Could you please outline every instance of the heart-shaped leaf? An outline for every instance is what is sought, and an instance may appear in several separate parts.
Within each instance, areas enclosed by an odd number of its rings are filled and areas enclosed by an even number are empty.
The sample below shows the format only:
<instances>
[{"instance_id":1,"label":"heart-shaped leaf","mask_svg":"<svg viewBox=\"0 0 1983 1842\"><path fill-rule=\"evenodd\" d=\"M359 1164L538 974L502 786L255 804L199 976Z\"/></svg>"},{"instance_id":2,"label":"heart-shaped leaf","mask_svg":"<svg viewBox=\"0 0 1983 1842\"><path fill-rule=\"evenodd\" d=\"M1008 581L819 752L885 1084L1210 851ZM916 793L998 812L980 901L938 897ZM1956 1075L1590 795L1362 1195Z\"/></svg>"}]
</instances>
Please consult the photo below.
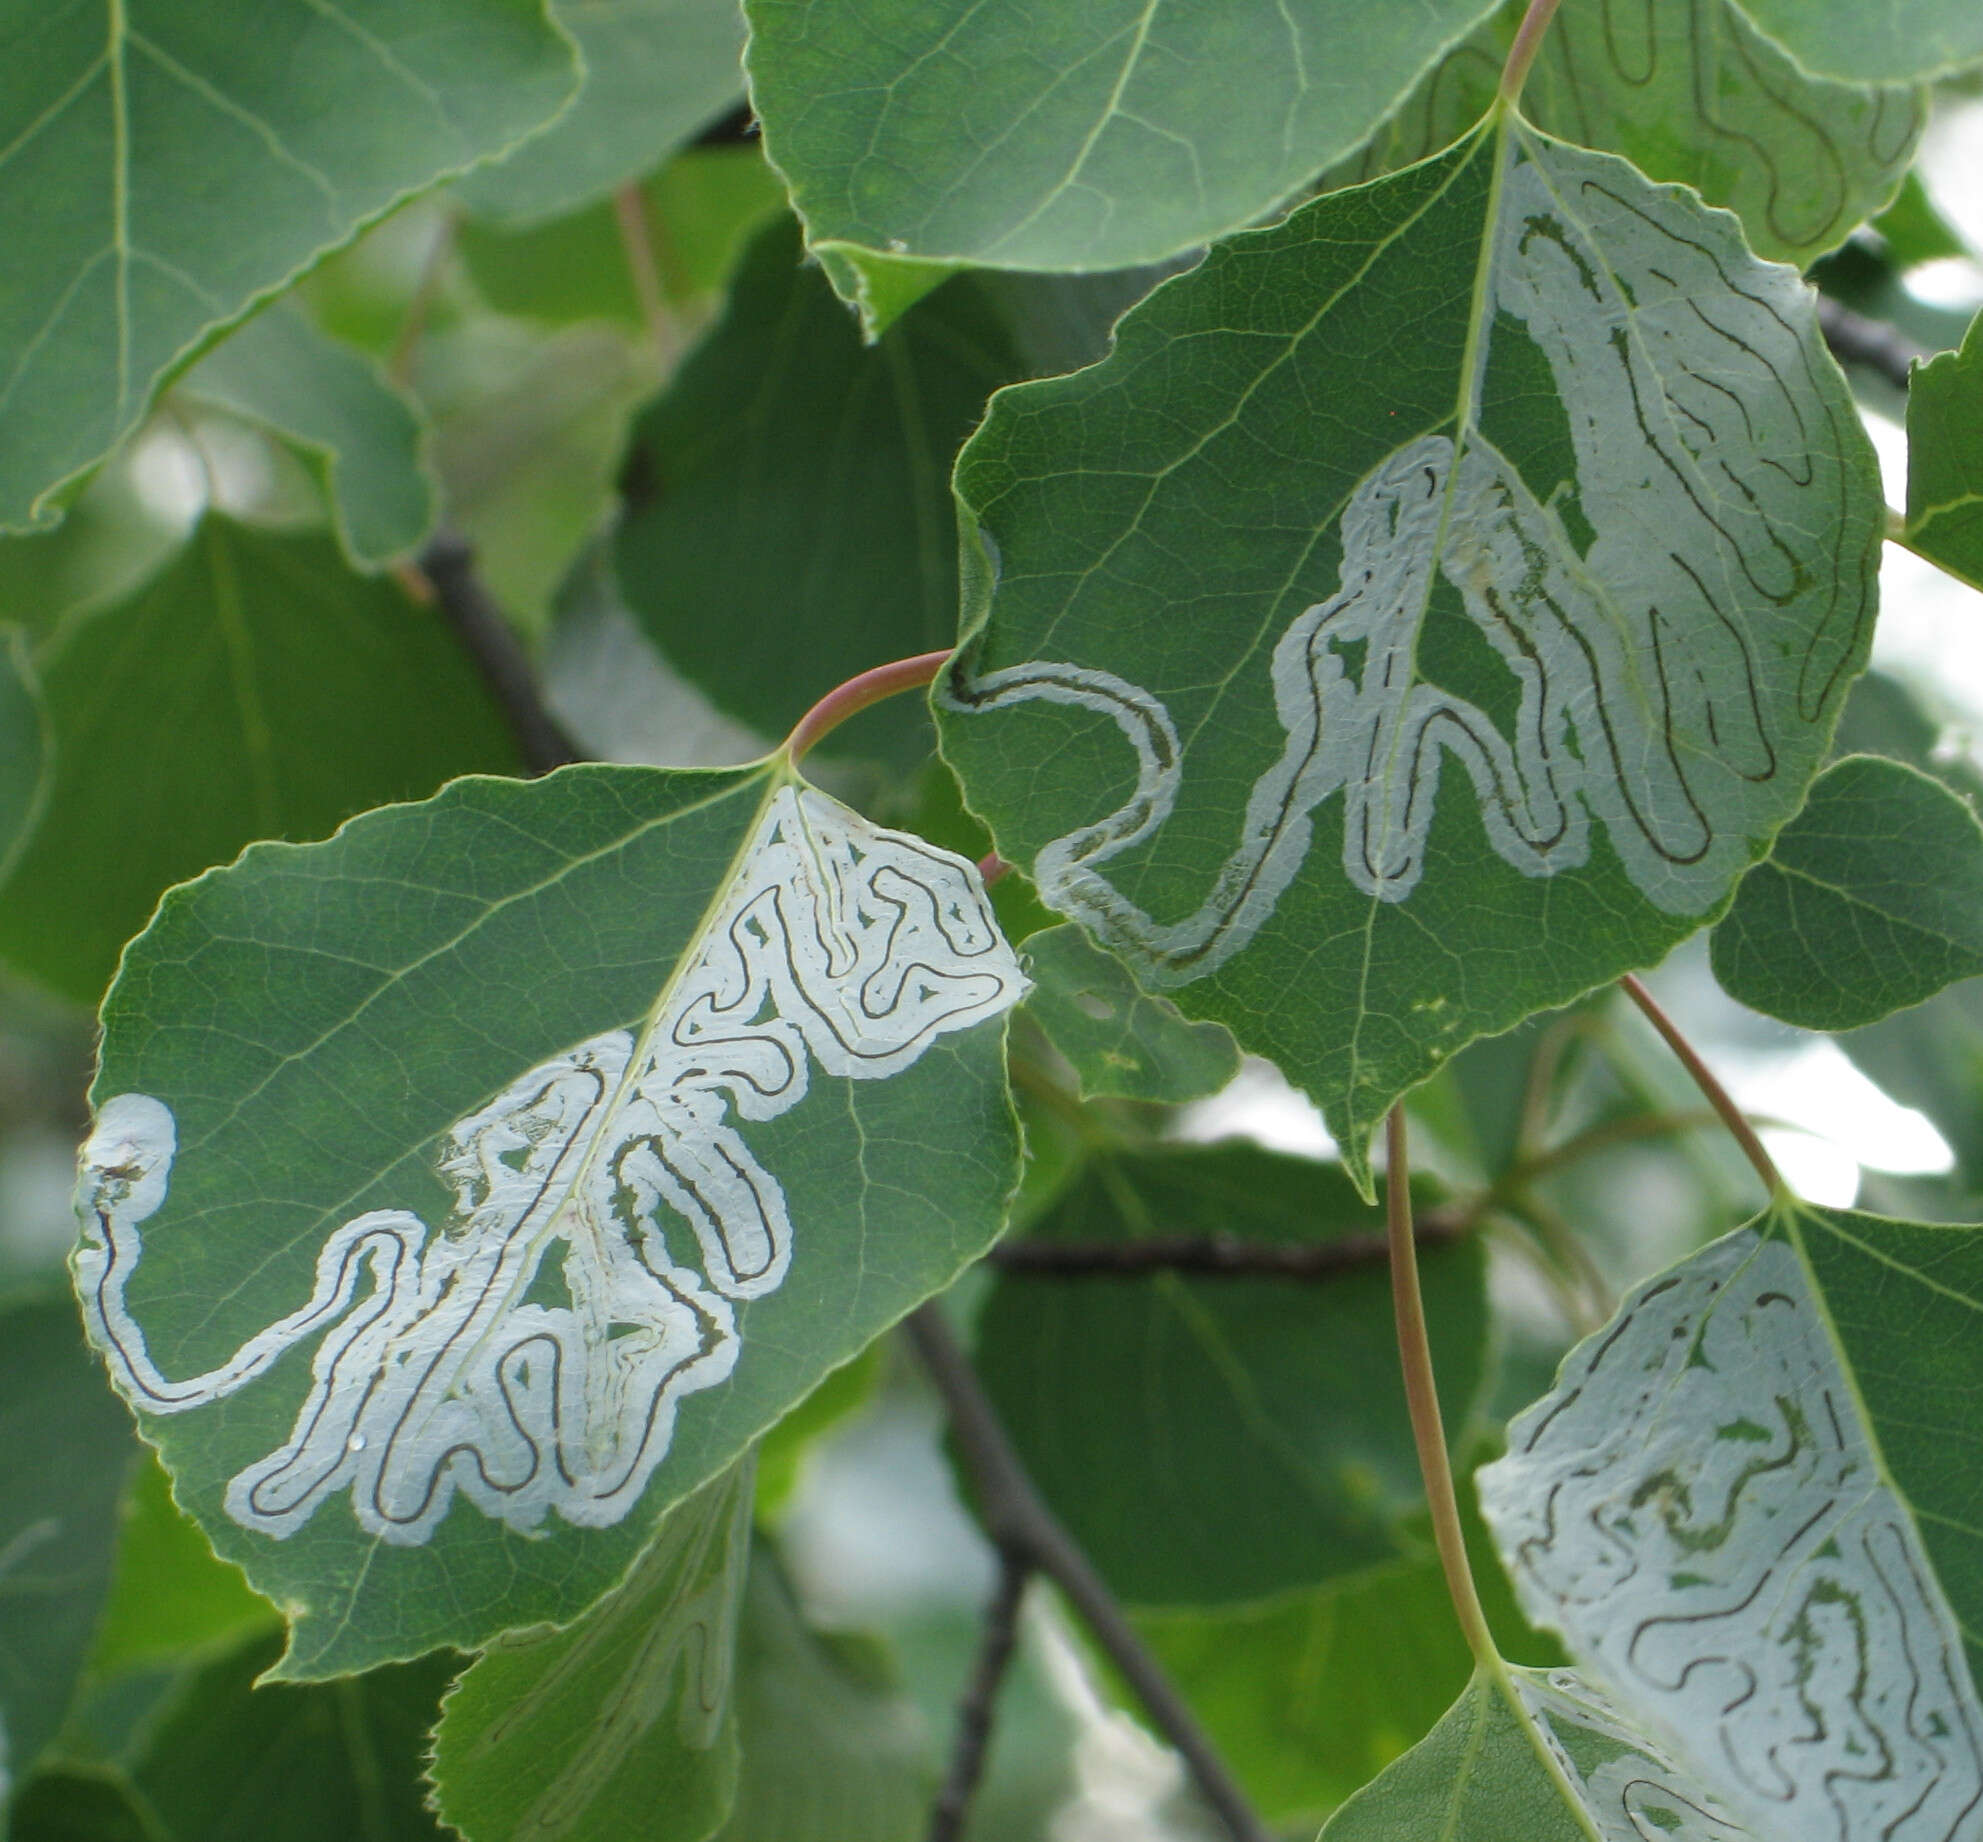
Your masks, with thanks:
<instances>
[{"instance_id":1,"label":"heart-shaped leaf","mask_svg":"<svg viewBox=\"0 0 1983 1842\"><path fill-rule=\"evenodd\" d=\"M0 956L57 990L92 1005L102 996L125 942L142 927L167 886L231 858L255 838L324 836L349 815L387 800L424 796L455 774L510 767L516 749L497 704L435 609L416 603L396 580L354 574L326 533L260 530L213 511L150 578L98 605L60 612L36 605L33 664L49 740L39 762L19 737L0 748L0 809L28 807L35 817L10 858L0 851ZM60 545L67 530L20 543Z\"/></svg>"},{"instance_id":2,"label":"heart-shaped leaf","mask_svg":"<svg viewBox=\"0 0 1983 1842\"><path fill-rule=\"evenodd\" d=\"M727 1466L825 1375L952 1276L997 1234L1016 1163L998 1020L1025 984L968 863L859 819L773 761L718 773L579 767L534 783L461 780L428 803L368 813L322 846L266 846L168 896L106 1000L96 1129L85 1147L78 1280L93 1336L207 1534L293 1621L283 1675L323 1675L575 1616L622 1576L664 1511Z\"/></svg>"}]
</instances>

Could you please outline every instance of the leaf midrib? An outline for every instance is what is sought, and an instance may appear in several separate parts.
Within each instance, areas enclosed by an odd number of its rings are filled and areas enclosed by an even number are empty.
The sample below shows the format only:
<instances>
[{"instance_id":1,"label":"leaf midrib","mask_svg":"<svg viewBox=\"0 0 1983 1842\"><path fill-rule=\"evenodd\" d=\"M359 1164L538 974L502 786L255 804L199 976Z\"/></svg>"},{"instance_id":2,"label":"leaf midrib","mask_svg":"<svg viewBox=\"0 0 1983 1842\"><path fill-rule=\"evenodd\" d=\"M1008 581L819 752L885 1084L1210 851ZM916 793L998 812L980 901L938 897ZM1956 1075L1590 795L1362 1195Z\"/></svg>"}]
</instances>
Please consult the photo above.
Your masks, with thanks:
<instances>
[{"instance_id":1,"label":"leaf midrib","mask_svg":"<svg viewBox=\"0 0 1983 1842\"><path fill-rule=\"evenodd\" d=\"M353 1026L372 1003L405 976L471 937L475 930L515 901L527 899L555 886L562 876L626 847L650 830L713 805L723 795L716 795L649 822L626 834L612 846L571 861L558 875L492 905L470 926L388 978L349 1016L299 1054L283 1058L237 1105L228 1116L192 1145L204 1146L268 1085L288 1062L306 1059L347 1027ZM272 1243L261 1260L244 1269L236 1283L216 1295L198 1327L202 1333L211 1325L218 1310L243 1296L269 1271L319 1231L325 1222L343 1216L366 1191L417 1154L433 1135L428 1134L398 1150L365 1178L361 1186L321 1209L310 1226L280 1244ZM586 1150L568 1196L577 1193L592 1165L608 1121L622 1103L641 1050L650 1041L655 1021L679 978L690 953L707 938L709 914L716 904L711 901L685 954L677 961L642 1026L635 1053L601 1116L601 1122ZM728 889L776 782L770 783L743 834L744 842L729 863L718 889ZM540 1247L552 1237L568 1206L568 1199L554 1210L532 1245Z\"/></svg>"},{"instance_id":2,"label":"leaf midrib","mask_svg":"<svg viewBox=\"0 0 1983 1842\"><path fill-rule=\"evenodd\" d=\"M188 1141L187 1150L206 1147L289 1066L309 1059L343 1031L354 1026L371 1007L404 980L473 937L477 931L511 907L552 890L567 877L608 858L650 833L741 793L751 783L741 779L700 799L638 824L597 849L569 858L549 875L488 903L469 923L403 965L391 969L352 1011L299 1050L286 1052L272 1063L268 1071L196 1140ZM317 848L272 842L252 847L244 860L250 862L257 856ZM187 893L213 877L227 873L223 866L184 886ZM501 777L470 776L456 786L469 786ZM748 770L718 769L710 771L728 778ZM417 1149L424 1139L395 1156L393 1163ZM750 765L770 777L769 761ZM597 772L596 768L583 767L565 772Z\"/></svg>"},{"instance_id":3,"label":"leaf midrib","mask_svg":"<svg viewBox=\"0 0 1983 1842\"><path fill-rule=\"evenodd\" d=\"M1412 685L1419 684L1418 658L1460 481L1461 463L1470 439L1479 432L1477 416L1489 345L1487 329L1502 204L1516 116L1512 103L1498 96L1477 132L1494 138L1492 173L1476 258L1467 332L1453 414L1453 449L1422 599L1415 616L1409 663ZM1385 903L1373 888L1365 908L1354 1015L1349 1033L1346 1091L1353 1109L1362 1085L1362 1032L1372 1013L1369 996L1375 953L1377 917ZM1365 1140L1374 1122L1351 1117L1345 1137L1353 1152L1350 1167L1362 1190L1371 1182ZM1407 728L1396 723L1383 777L1388 809L1391 780Z\"/></svg>"}]
</instances>

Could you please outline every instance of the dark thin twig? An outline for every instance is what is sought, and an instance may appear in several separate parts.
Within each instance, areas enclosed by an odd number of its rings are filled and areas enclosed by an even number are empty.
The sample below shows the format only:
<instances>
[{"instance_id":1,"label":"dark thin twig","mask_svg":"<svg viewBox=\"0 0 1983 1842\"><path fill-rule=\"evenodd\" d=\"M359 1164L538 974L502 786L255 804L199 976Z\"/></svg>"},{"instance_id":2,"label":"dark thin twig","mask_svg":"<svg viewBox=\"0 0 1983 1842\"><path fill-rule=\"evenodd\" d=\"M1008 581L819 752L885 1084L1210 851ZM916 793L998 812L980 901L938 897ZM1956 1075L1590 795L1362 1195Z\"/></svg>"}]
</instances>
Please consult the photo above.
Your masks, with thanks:
<instances>
[{"instance_id":1,"label":"dark thin twig","mask_svg":"<svg viewBox=\"0 0 1983 1842\"><path fill-rule=\"evenodd\" d=\"M1346 1272L1384 1265L1388 1258L1388 1237L1383 1233L1344 1235L1325 1242L1275 1243L1228 1236L1153 1236L1114 1241L1019 1239L999 1243L987 1257L988 1263L1007 1273L1062 1279L1131 1279L1165 1271L1212 1278L1266 1278L1317 1282ZM1420 1248L1450 1243L1468 1231L1469 1222L1459 1214L1430 1213L1416 1225Z\"/></svg>"},{"instance_id":2,"label":"dark thin twig","mask_svg":"<svg viewBox=\"0 0 1983 1842\"><path fill-rule=\"evenodd\" d=\"M1818 300L1819 325L1829 348L1841 363L1857 364L1872 370L1899 391L1907 391L1912 363L1930 356L1930 352L1891 323L1860 314L1822 293Z\"/></svg>"},{"instance_id":3,"label":"dark thin twig","mask_svg":"<svg viewBox=\"0 0 1983 1842\"><path fill-rule=\"evenodd\" d=\"M532 772L540 774L585 758L543 704L532 668L514 634L475 571L473 547L457 534L443 530L433 537L419 557L419 569L433 589L437 604L500 704L523 759Z\"/></svg>"},{"instance_id":4,"label":"dark thin twig","mask_svg":"<svg viewBox=\"0 0 1983 1842\"><path fill-rule=\"evenodd\" d=\"M1156 1728L1182 1756L1199 1790L1237 1842L1269 1842L1269 1836L1192 1713L1137 1634L1099 1574L1041 1500L939 1306L929 1302L909 1315L904 1327L946 1406L952 1431L975 1491L984 1525L1001 1552L1017 1552L1058 1587L1142 1703Z\"/></svg>"},{"instance_id":5,"label":"dark thin twig","mask_svg":"<svg viewBox=\"0 0 1983 1842\"><path fill-rule=\"evenodd\" d=\"M1015 1651L1018 1617L1032 1568L1026 1557L1014 1549L999 1550L999 1572L994 1594L984 1616L984 1633L969 1684L959 1704L956 1729L948 1769L932 1810L928 1842L955 1842L963 1835L967 1814L983 1772L993 1722L995 1701Z\"/></svg>"}]
</instances>

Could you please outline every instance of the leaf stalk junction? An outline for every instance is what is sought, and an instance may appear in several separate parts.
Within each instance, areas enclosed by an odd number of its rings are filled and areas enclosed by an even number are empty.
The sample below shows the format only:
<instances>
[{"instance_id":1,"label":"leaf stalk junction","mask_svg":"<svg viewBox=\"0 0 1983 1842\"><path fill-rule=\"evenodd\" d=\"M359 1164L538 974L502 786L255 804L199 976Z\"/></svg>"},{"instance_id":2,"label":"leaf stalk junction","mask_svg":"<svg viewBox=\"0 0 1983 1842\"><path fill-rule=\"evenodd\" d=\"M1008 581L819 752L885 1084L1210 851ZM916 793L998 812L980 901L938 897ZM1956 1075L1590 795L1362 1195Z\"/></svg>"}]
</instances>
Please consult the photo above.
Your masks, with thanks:
<instances>
[{"instance_id":1,"label":"leaf stalk junction","mask_svg":"<svg viewBox=\"0 0 1983 1842\"><path fill-rule=\"evenodd\" d=\"M1266 1831L1194 1715L1144 1644L1092 1563L1043 1501L939 1305L932 1300L911 1313L903 1328L943 1400L983 1521L999 1555L999 1573L980 1651L960 1701L958 1734L931 1820L932 1842L947 1842L961 1832L982 1770L998 1692L1013 1654L1026 1585L1036 1572L1053 1581L1185 1762L1201 1794L1238 1842L1265 1842ZM1471 1205L1413 1221L1406 1121L1400 1104L1387 1117L1388 1164L1384 1253L1390 1261L1399 1349L1413 1434L1444 1577L1463 1633L1481 1671L1497 1680L1506 1676L1471 1574L1438 1401L1416 1256L1417 1240L1467 1232L1489 1214L1503 1192L1493 1187ZM1263 1248L1258 1262L1244 1245L1120 1244L1107 1260L1086 1260L1078 1247L1034 1262L1015 1249L993 1260L1031 1272L1123 1276L1169 1268L1198 1273L1267 1273L1312 1280L1323 1273L1290 1269L1285 1248ZM885 663L836 686L801 717L778 752L788 773L823 738L866 707L931 683L952 655L945 649ZM1731 1132L1775 1198L1787 1192L1748 1120L1639 980L1628 975L1621 984L1692 1075L1716 1118ZM519 730L527 735L538 712L547 728L532 765L555 766L563 742L528 677L463 635L483 671L498 678ZM1610 1143L1615 1134L1598 1130L1519 1161L1515 1182L1556 1168ZM1334 1248L1330 1268L1359 1264L1379 1248ZM463 557L457 572L435 571L459 599L473 562ZM1662 1117L1653 1130L1673 1130L1703 1122L1697 1115ZM1552 6L1539 0L1530 13L1538 36ZM983 867L988 879L1009 867L993 853Z\"/></svg>"},{"instance_id":2,"label":"leaf stalk junction","mask_svg":"<svg viewBox=\"0 0 1983 1842\"><path fill-rule=\"evenodd\" d=\"M855 676L830 691L799 719L787 738L781 751L794 766L823 738L858 713L890 697L929 685L953 655L948 647L883 664Z\"/></svg>"}]
</instances>

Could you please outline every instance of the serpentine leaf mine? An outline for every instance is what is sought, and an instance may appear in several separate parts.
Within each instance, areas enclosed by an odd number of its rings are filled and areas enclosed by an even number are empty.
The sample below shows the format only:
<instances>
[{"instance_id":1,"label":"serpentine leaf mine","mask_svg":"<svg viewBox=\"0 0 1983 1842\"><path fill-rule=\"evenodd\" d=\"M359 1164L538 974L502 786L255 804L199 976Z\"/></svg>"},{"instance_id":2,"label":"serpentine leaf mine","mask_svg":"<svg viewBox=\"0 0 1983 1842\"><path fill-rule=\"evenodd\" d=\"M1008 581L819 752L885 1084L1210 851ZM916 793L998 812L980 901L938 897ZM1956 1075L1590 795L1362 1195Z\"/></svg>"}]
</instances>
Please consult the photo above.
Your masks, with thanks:
<instances>
[{"instance_id":1,"label":"serpentine leaf mine","mask_svg":"<svg viewBox=\"0 0 1983 1842\"><path fill-rule=\"evenodd\" d=\"M1609 1328L1571 1354L1554 1390L1510 1425L1508 1455L1478 1473L1481 1505L1529 1617L1559 1632L1579 1663L1757 1833L1838 1842L1951 1842L1983 1835L1983 1718L1958 1626L1910 1506L1897 1489L1804 1259L1784 1233L1742 1229L1636 1289Z\"/></svg>"},{"instance_id":2,"label":"serpentine leaf mine","mask_svg":"<svg viewBox=\"0 0 1983 1842\"><path fill-rule=\"evenodd\" d=\"M781 786L770 795L725 890L641 1028L602 1032L525 1071L445 1133L436 1162L456 1201L439 1233L404 1208L358 1214L324 1241L309 1296L206 1373L170 1378L154 1365L125 1293L143 1252L142 1226L165 1200L177 1144L171 1109L141 1092L109 1099L83 1152L77 1275L91 1334L132 1405L147 1415L192 1412L236 1394L309 1339L312 1382L286 1441L231 1479L224 1508L241 1526L284 1539L346 1489L361 1528L393 1545L426 1543L459 1492L486 1515L528 1533L553 1511L567 1523L597 1529L624 1519L667 1451L684 1400L727 1379L742 1351L735 1306L773 1292L787 1276L796 1233L778 1177L754 1156L744 1128L787 1112L807 1094L810 1064L839 1079L879 1081L909 1068L937 1038L999 1015L1026 985L971 866L912 837L874 827L814 790Z\"/></svg>"},{"instance_id":3,"label":"serpentine leaf mine","mask_svg":"<svg viewBox=\"0 0 1983 1842\"><path fill-rule=\"evenodd\" d=\"M1250 944L1304 864L1316 809L1342 795L1341 871L1355 890L1383 905L1407 903L1424 877L1445 756L1465 776L1491 851L1528 878L1548 878L1590 863L1597 826L1644 902L1673 918L1707 914L1795 801L1819 733L1858 654L1869 609L1869 545L1847 516L1857 451L1846 434L1798 278L1747 255L1732 220L1606 160L1509 128L1486 157L1496 161L1456 421L1403 441L1366 470L1340 506L1337 591L1261 636L1261 665L1236 652L1227 682L1265 668L1283 744L1248 793L1238 836L1196 909L1165 919L1132 900L1107 867L1156 835L1176 810L1194 749L1186 722L1143 683L1079 658L961 669L942 694L961 715L1037 700L1089 709L1113 722L1135 751L1135 789L1115 809L1044 844L1033 864L1041 892L1164 986L1202 978ZM1479 413L1484 378L1502 346L1538 352L1566 420L1574 479L1539 498L1530 459L1496 444ZM1472 624L1481 677L1464 689L1427 665L1428 627L1458 617ZM1051 566L1028 552L1029 583Z\"/></svg>"}]
</instances>

